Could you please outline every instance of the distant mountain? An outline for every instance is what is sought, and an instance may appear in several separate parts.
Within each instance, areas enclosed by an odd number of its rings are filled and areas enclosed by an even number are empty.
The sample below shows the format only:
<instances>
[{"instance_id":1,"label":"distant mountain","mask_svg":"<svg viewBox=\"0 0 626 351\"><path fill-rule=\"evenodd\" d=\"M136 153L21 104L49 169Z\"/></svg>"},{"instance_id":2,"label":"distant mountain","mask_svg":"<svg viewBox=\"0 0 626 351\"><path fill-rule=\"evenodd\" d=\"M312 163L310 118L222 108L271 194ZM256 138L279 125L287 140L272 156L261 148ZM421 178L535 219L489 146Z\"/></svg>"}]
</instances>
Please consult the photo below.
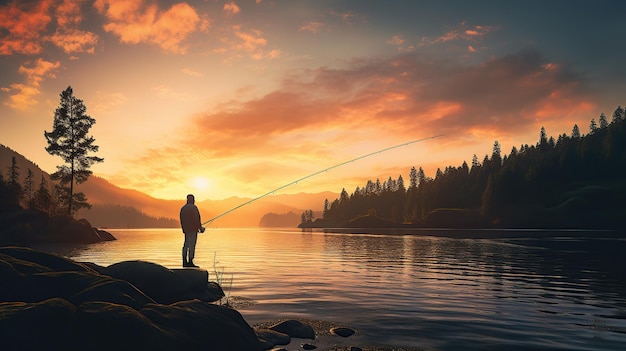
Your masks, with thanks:
<instances>
[{"instance_id":1,"label":"distant mountain","mask_svg":"<svg viewBox=\"0 0 626 351\"><path fill-rule=\"evenodd\" d=\"M43 176L48 184L50 184L50 175L42 170L38 165L27 159L22 155L8 147L4 145L0 144L0 172L5 180L7 180L9 168L12 164L12 158L16 157L16 163L19 168L21 178L25 178L29 169L33 172L34 177L33 182L35 186L39 185Z\"/></svg>"},{"instance_id":2,"label":"distant mountain","mask_svg":"<svg viewBox=\"0 0 626 351\"><path fill-rule=\"evenodd\" d=\"M285 214L267 213L260 219L259 223L259 227L297 227L301 222L301 216L293 212L290 212Z\"/></svg>"},{"instance_id":3,"label":"distant mountain","mask_svg":"<svg viewBox=\"0 0 626 351\"><path fill-rule=\"evenodd\" d=\"M87 181L76 186L76 191L85 193L89 203L93 205L91 210L82 209L78 212L77 217L87 219L96 226L121 227L163 226L170 227L178 224L178 216L180 208L185 202L184 196L179 200L158 199L136 190L120 188L101 177L91 175ZM262 217L268 213L283 214L294 213L299 217L302 212L310 209L318 211L322 209L325 199L331 201L339 195L333 192L324 192L313 194L304 193L294 194L271 195L247 205L217 219L208 226L215 227L258 227ZM13 156L15 156L22 181L30 168L34 175L34 183L38 186L42 176L51 184L50 175L43 171L38 166L10 148L0 144L0 170L5 178ZM251 200L250 198L231 197L223 200L207 200L197 202L204 222Z\"/></svg>"},{"instance_id":4,"label":"distant mountain","mask_svg":"<svg viewBox=\"0 0 626 351\"><path fill-rule=\"evenodd\" d=\"M338 193L328 192L312 194L305 193L274 195L255 201L217 219L208 226L216 227L258 227L262 217L268 213L285 214L291 212L295 213L299 216L303 211L308 209L321 210L325 199L334 200ZM180 208L186 201L182 196L180 200L168 200L155 198L135 190L119 188L101 177L91 176L87 181L79 185L78 189L86 194L89 202L95 205L100 204L113 204L134 207L151 216L177 219ZM223 200L204 200L196 203L200 210L204 222L251 200L251 198L231 197Z\"/></svg>"}]
</instances>

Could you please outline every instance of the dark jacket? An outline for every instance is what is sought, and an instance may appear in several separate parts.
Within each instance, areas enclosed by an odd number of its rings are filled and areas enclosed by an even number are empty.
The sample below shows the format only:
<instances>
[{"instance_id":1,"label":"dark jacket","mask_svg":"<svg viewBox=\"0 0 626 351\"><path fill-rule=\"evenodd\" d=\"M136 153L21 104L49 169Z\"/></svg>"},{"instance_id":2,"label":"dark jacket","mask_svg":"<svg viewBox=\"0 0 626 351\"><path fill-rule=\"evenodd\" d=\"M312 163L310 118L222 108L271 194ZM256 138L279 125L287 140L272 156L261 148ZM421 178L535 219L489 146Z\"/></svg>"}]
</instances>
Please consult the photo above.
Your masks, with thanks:
<instances>
[{"instance_id":1,"label":"dark jacket","mask_svg":"<svg viewBox=\"0 0 626 351\"><path fill-rule=\"evenodd\" d=\"M201 220L199 211L196 205L189 202L181 208L180 215L180 220L183 233L197 233L201 226Z\"/></svg>"}]
</instances>

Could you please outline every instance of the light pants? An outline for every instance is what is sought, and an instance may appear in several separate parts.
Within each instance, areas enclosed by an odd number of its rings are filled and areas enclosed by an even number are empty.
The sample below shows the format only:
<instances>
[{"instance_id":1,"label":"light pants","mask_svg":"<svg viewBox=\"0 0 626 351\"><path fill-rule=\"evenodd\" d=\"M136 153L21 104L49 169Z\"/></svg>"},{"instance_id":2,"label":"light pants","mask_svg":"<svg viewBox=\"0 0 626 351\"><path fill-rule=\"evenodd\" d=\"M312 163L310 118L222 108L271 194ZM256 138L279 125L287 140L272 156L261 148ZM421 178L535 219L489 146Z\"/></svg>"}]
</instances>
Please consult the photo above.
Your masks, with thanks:
<instances>
[{"instance_id":1,"label":"light pants","mask_svg":"<svg viewBox=\"0 0 626 351\"><path fill-rule=\"evenodd\" d=\"M185 237L184 244L182 250L183 260L188 262L192 261L195 255L195 250L197 239L198 232L193 232L191 233L184 233Z\"/></svg>"}]
</instances>

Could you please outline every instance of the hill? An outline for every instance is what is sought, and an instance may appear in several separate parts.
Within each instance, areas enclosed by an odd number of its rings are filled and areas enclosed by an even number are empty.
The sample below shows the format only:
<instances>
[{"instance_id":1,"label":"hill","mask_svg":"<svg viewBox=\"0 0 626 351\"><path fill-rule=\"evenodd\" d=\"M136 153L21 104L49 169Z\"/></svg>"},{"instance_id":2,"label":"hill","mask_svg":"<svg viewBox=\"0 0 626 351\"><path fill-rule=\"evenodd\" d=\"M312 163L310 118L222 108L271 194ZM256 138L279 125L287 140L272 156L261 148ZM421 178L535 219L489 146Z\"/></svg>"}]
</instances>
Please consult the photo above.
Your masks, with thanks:
<instances>
[{"instance_id":1,"label":"hill","mask_svg":"<svg viewBox=\"0 0 626 351\"><path fill-rule=\"evenodd\" d=\"M299 214L308 209L320 209L326 199L332 199L338 195L332 192L323 192L314 194L307 193L272 195L242 207L214 221L210 226L225 227L257 227L265 214L270 213L285 214L291 212ZM184 193L180 200L168 200L155 198L135 190L121 188L100 177L92 176L84 183L79 185L78 189L86 194L88 201L96 206L112 204L136 208L152 216L177 219L180 208L185 202ZM223 200L204 200L196 203L200 210L204 222L227 211L251 200L251 198L231 197ZM89 212L84 210L78 213L89 220Z\"/></svg>"},{"instance_id":2,"label":"hill","mask_svg":"<svg viewBox=\"0 0 626 351\"><path fill-rule=\"evenodd\" d=\"M76 191L84 193L92 206L91 210L81 209L77 214L77 218L85 218L96 227L178 227L178 212L184 203L184 193L180 200L159 199L133 189L125 189L111 183L104 178L92 175L87 181L76 186ZM210 226L229 227L255 227L259 226L263 217L268 213L283 214L294 213L298 215L308 209L320 209L325 199L333 199L338 194L331 192L325 192L314 194L305 193L274 195L266 197L251 204L242 207L214 221ZM36 186L40 183L42 177L51 185L50 175L42 170L34 163L8 147L0 144L0 172L5 176L14 156L23 182L29 168L33 173L33 180ZM231 197L223 200L207 200L196 202L202 213L202 220L206 221L227 211L251 200L250 198Z\"/></svg>"},{"instance_id":3,"label":"hill","mask_svg":"<svg viewBox=\"0 0 626 351\"><path fill-rule=\"evenodd\" d=\"M626 179L623 172L626 161L626 114L623 108L617 107L610 124L602 113L598 125L592 119L589 134L583 135L575 124L570 135L562 134L556 138L547 136L545 128L541 128L539 141L534 145L522 144L518 150L515 146L508 155L503 155L499 143L495 140L491 157L486 154L481 164L475 154L470 167L466 161L459 167L449 166L443 170L438 169L434 178L427 177L422 169L413 167L409 176L410 184L407 189L402 178L370 181L350 195L345 190L332 202L322 218L314 222L302 223L301 226L343 227L351 225L351 220L369 213L374 213L397 226L464 228L486 227L509 228L623 229L626 224Z\"/></svg>"},{"instance_id":4,"label":"hill","mask_svg":"<svg viewBox=\"0 0 626 351\"><path fill-rule=\"evenodd\" d=\"M27 175L29 168L33 174L33 178L34 184L39 185L43 176L46 182L50 183L50 175L42 170L38 165L27 159L22 155L8 147L4 145L0 144L0 171L6 180L7 169L11 166L13 157L15 157L17 166L23 179Z\"/></svg>"}]
</instances>

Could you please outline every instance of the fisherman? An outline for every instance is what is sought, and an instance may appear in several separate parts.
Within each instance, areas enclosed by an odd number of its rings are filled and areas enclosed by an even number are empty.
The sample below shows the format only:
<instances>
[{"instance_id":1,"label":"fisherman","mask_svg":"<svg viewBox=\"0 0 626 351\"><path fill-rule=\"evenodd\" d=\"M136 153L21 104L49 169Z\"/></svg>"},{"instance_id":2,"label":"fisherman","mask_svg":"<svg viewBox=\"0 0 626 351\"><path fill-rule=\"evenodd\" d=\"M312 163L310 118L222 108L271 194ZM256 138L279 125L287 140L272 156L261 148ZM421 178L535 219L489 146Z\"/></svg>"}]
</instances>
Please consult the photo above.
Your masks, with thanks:
<instances>
[{"instance_id":1,"label":"fisherman","mask_svg":"<svg viewBox=\"0 0 626 351\"><path fill-rule=\"evenodd\" d=\"M184 243L182 250L183 267L199 267L193 263L198 232L203 233L205 230L201 223L201 219L199 211L195 204L195 198L193 194L187 194L187 203L180 209L180 219L182 230L185 236Z\"/></svg>"}]
</instances>

